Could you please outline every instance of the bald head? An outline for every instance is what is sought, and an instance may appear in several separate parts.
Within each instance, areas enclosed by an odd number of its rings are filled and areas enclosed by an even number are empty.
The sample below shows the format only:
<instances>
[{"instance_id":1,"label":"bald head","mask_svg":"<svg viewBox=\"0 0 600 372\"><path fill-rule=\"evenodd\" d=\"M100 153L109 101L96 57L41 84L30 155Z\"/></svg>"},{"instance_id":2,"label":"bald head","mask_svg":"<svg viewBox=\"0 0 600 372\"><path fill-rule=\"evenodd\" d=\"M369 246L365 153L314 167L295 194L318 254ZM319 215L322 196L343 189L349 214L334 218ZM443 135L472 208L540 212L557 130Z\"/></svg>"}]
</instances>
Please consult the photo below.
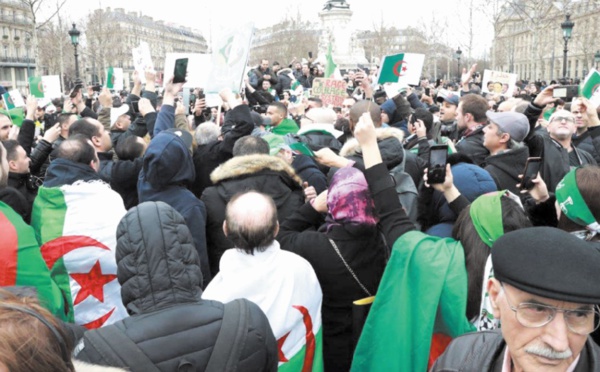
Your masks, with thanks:
<instances>
[{"instance_id":1,"label":"bald head","mask_svg":"<svg viewBox=\"0 0 600 372\"><path fill-rule=\"evenodd\" d=\"M223 229L225 234L234 244L236 248L240 249L249 254L253 254L254 251L262 252L274 241L279 229L277 218L277 210L274 202L270 196L254 191L248 191L248 192L237 194L230 200L227 206Z\"/></svg>"},{"instance_id":2,"label":"bald head","mask_svg":"<svg viewBox=\"0 0 600 372\"><path fill-rule=\"evenodd\" d=\"M356 124L359 120L363 113L369 112L372 120L376 128L381 127L381 109L379 105L371 101L366 100L362 100L355 103L350 109L349 117L350 129L353 134L354 128Z\"/></svg>"}]
</instances>

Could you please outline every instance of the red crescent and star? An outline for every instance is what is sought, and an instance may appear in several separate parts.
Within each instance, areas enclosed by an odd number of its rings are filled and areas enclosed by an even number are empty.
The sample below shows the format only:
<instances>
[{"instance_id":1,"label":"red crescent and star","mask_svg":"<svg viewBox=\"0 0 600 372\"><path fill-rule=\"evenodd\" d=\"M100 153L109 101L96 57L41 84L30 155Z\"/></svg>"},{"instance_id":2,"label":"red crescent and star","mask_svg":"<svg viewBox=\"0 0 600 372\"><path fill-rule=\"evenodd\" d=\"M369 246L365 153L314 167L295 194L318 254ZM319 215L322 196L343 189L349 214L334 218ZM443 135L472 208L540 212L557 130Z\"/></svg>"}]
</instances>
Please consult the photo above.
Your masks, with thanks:
<instances>
[{"instance_id":1,"label":"red crescent and star","mask_svg":"<svg viewBox=\"0 0 600 372\"><path fill-rule=\"evenodd\" d=\"M315 336L313 332L313 326L311 317L309 312L306 307L300 306L291 306L301 312L303 316L303 320L306 330L306 348L303 365L302 372L308 372L312 371L314 357L316 346ZM278 346L278 352L279 362L284 363L289 361L285 356L282 350L283 345L290 333L289 332L277 340Z\"/></svg>"},{"instance_id":2,"label":"red crescent and star","mask_svg":"<svg viewBox=\"0 0 600 372\"><path fill-rule=\"evenodd\" d=\"M393 73L397 76L403 76L407 69L407 62L402 60L396 63L393 68ZM400 67L400 72L399 70Z\"/></svg>"}]
</instances>

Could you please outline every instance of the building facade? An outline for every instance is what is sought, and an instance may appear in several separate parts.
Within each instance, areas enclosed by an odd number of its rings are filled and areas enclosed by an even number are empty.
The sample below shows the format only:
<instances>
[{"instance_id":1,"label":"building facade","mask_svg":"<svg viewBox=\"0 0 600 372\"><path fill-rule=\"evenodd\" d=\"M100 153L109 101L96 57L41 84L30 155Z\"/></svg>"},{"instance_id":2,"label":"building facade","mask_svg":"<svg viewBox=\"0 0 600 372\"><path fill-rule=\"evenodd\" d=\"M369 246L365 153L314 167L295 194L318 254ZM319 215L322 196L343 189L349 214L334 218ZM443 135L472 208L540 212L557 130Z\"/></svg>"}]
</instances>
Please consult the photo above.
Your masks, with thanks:
<instances>
[{"instance_id":1,"label":"building facade","mask_svg":"<svg viewBox=\"0 0 600 372\"><path fill-rule=\"evenodd\" d=\"M27 77L35 74L35 60L33 56L31 31L33 25L28 8L20 2L15 0L0 0L0 26L2 30L0 42L1 47L0 52L0 84L7 89L18 89L27 87Z\"/></svg>"},{"instance_id":2,"label":"building facade","mask_svg":"<svg viewBox=\"0 0 600 372\"><path fill-rule=\"evenodd\" d=\"M596 67L594 56L600 45L600 3L590 0L584 0L577 2L572 2L567 9L560 9L550 1L521 0L517 6L506 6L495 25L496 30L492 50L494 58L493 69L518 74L518 79L529 80L544 80L548 82L553 79L557 81L562 78L564 41L561 23L565 21L565 16L568 12L574 25L568 46L566 77L575 80L584 78L591 68Z\"/></svg>"}]
</instances>

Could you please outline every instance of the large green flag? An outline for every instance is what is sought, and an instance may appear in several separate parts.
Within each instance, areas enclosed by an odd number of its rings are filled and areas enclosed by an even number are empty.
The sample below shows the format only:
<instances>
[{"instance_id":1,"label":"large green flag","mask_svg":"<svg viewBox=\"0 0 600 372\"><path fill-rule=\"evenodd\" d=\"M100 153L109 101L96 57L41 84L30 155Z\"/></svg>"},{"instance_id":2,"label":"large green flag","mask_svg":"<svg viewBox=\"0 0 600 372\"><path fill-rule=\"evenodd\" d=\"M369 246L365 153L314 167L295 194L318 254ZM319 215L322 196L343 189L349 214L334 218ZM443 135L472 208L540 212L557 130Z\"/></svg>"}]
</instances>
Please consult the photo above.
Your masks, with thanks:
<instances>
[{"instance_id":1,"label":"large green flag","mask_svg":"<svg viewBox=\"0 0 600 372\"><path fill-rule=\"evenodd\" d=\"M329 78L333 76L335 71L337 67L333 60L332 51L332 46L330 42L328 49L328 52L326 56L326 61L327 59L326 65L326 69L324 77Z\"/></svg>"},{"instance_id":2,"label":"large green flag","mask_svg":"<svg viewBox=\"0 0 600 372\"><path fill-rule=\"evenodd\" d=\"M443 351L452 338L476 330L466 318L467 292L467 274L465 266L464 251L461 243L449 238L432 237L421 232L414 231L405 234L394 243L392 255L388 263L354 355L351 371L426 371L432 363Z\"/></svg>"},{"instance_id":3,"label":"large green flag","mask_svg":"<svg viewBox=\"0 0 600 372\"><path fill-rule=\"evenodd\" d=\"M41 304L59 318L66 320L63 297L56 283L51 279L50 272L43 259L40 250L33 228L26 224L21 217L7 204L0 202L0 286L30 286L36 289Z\"/></svg>"},{"instance_id":4,"label":"large green flag","mask_svg":"<svg viewBox=\"0 0 600 372\"><path fill-rule=\"evenodd\" d=\"M580 86L580 95L588 99L597 107L600 103L600 73L593 68Z\"/></svg>"},{"instance_id":5,"label":"large green flag","mask_svg":"<svg viewBox=\"0 0 600 372\"><path fill-rule=\"evenodd\" d=\"M419 83L424 61L424 54L404 53L393 55L383 57L382 63L378 75L378 84L391 83L396 83L411 84L415 85Z\"/></svg>"},{"instance_id":6,"label":"large green flag","mask_svg":"<svg viewBox=\"0 0 600 372\"><path fill-rule=\"evenodd\" d=\"M31 94L37 98L44 98L44 92L43 81L42 77L38 76L31 76L33 77L29 77L29 86L30 94Z\"/></svg>"}]
</instances>

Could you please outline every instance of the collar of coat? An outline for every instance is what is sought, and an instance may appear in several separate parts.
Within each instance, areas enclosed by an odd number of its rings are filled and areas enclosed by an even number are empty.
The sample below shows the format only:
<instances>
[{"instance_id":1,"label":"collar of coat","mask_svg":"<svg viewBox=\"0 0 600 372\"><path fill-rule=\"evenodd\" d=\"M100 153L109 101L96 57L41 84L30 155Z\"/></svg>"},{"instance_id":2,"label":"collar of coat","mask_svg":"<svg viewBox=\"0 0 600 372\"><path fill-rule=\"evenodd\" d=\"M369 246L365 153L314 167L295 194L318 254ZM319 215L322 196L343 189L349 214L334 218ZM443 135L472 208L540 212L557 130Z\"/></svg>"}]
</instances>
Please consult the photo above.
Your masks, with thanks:
<instances>
[{"instance_id":1,"label":"collar of coat","mask_svg":"<svg viewBox=\"0 0 600 372\"><path fill-rule=\"evenodd\" d=\"M378 142L385 139L390 138L397 138L401 145L404 137L402 130L392 127L388 127L386 128L376 128L377 138ZM356 138L352 138L347 141L340 151L340 156L345 157L355 155L361 152L361 147Z\"/></svg>"},{"instance_id":2,"label":"collar of coat","mask_svg":"<svg viewBox=\"0 0 600 372\"><path fill-rule=\"evenodd\" d=\"M216 168L210 175L211 181L215 184L225 180L253 174L265 170L269 170L283 173L287 175L301 186L302 182L301 178L297 175L293 168L280 158L268 155L260 154L254 154L234 157Z\"/></svg>"}]
</instances>

